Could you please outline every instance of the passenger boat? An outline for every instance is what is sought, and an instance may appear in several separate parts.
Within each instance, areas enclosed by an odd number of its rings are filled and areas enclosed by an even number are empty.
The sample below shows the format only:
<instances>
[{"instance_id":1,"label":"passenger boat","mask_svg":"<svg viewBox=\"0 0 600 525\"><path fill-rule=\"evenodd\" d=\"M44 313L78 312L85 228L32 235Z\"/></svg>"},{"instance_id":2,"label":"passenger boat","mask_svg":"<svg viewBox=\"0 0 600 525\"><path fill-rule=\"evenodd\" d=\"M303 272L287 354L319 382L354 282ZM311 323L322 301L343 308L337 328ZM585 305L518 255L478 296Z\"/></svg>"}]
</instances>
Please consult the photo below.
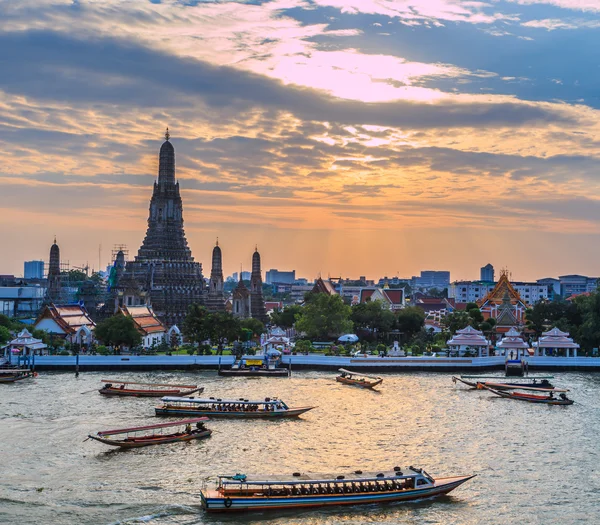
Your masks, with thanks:
<instances>
[{"instance_id":1,"label":"passenger boat","mask_svg":"<svg viewBox=\"0 0 600 525\"><path fill-rule=\"evenodd\" d=\"M245 355L235 361L231 368L225 369L219 368L218 375L222 376L257 377L289 377L289 369L281 366L281 360L279 356L259 355L249 356L251 355Z\"/></svg>"},{"instance_id":2,"label":"passenger boat","mask_svg":"<svg viewBox=\"0 0 600 525\"><path fill-rule=\"evenodd\" d=\"M0 383L13 383L20 380L37 377L38 375L37 373L29 369L0 369Z\"/></svg>"},{"instance_id":3,"label":"passenger boat","mask_svg":"<svg viewBox=\"0 0 600 525\"><path fill-rule=\"evenodd\" d=\"M146 446L179 442L184 442L209 437L212 431L204 426L204 422L209 418L198 418L168 423L157 424L139 427L102 431L94 435L90 434L88 438L92 439L111 446L126 448L137 448ZM164 429L172 429L175 427L181 428L175 432L163 433ZM116 439L111 436L117 436ZM160 429L159 433L155 432Z\"/></svg>"},{"instance_id":4,"label":"passenger boat","mask_svg":"<svg viewBox=\"0 0 600 525\"><path fill-rule=\"evenodd\" d=\"M156 416L164 415L168 416L193 415L226 418L269 418L296 417L316 407L288 407L283 401L276 398L270 398L254 401L242 398L237 400L216 398L212 397L207 399L175 397L162 397L163 405L155 408Z\"/></svg>"},{"instance_id":5,"label":"passenger boat","mask_svg":"<svg viewBox=\"0 0 600 525\"><path fill-rule=\"evenodd\" d=\"M571 405L575 402L568 398L565 393L561 393L558 398L554 397L554 392L552 392L548 395L540 395L525 393L502 391L489 387L481 383L481 388L488 390L496 395L501 397L534 403L539 403L551 405Z\"/></svg>"},{"instance_id":6,"label":"passenger boat","mask_svg":"<svg viewBox=\"0 0 600 525\"><path fill-rule=\"evenodd\" d=\"M383 378L375 376L369 376L349 371L345 369L339 369L340 375L336 377L336 381L345 384L357 386L364 388L372 389L382 383Z\"/></svg>"},{"instance_id":7,"label":"passenger boat","mask_svg":"<svg viewBox=\"0 0 600 525\"><path fill-rule=\"evenodd\" d=\"M519 381L521 382L513 382L501 381L502 378L497 376L459 376L461 377L452 376L453 383L460 382L476 390L479 383L488 384L495 384L497 390L503 390L530 387L534 387L544 389L553 389L554 387L547 379L553 379L553 376L547 376L524 378ZM496 381L492 382L485 381L485 379L492 379Z\"/></svg>"},{"instance_id":8,"label":"passenger boat","mask_svg":"<svg viewBox=\"0 0 600 525\"><path fill-rule=\"evenodd\" d=\"M380 472L364 473L360 470L345 475L295 473L290 477L279 476L273 477L259 476L255 477L238 474L231 476L219 476L215 490L203 489L201 492L201 505L207 512L219 512L318 507L341 505L382 503L402 501L412 501L446 494L474 477L474 475L434 478L422 469L411 467L403 470L396 466L392 472Z\"/></svg>"},{"instance_id":9,"label":"passenger boat","mask_svg":"<svg viewBox=\"0 0 600 525\"><path fill-rule=\"evenodd\" d=\"M197 392L201 393L204 389L194 385L181 385L148 383L141 383L102 379L104 386L99 391L100 394L110 396L158 397L169 396L186 396ZM141 388L143 387L151 387L149 388Z\"/></svg>"}]
</instances>

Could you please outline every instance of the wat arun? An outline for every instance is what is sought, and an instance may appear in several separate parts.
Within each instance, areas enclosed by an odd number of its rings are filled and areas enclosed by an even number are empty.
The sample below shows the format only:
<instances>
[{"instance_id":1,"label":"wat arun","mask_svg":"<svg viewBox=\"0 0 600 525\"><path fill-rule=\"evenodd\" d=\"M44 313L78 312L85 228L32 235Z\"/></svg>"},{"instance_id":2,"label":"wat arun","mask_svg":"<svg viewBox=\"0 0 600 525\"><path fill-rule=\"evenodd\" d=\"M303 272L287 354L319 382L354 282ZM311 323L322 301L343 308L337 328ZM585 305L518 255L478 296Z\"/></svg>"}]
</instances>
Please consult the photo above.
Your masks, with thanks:
<instances>
[{"instance_id":1,"label":"wat arun","mask_svg":"<svg viewBox=\"0 0 600 525\"><path fill-rule=\"evenodd\" d=\"M148 226L145 238L134 260L127 262L123 276L119 280L119 303L124 306L151 305L158 318L168 326L177 325L181 326L191 304L204 304L206 292L201 263L194 261L184 233L183 208L179 185L175 176L175 151L167 128L165 140L160 149L158 179L154 184L149 210Z\"/></svg>"}]
</instances>

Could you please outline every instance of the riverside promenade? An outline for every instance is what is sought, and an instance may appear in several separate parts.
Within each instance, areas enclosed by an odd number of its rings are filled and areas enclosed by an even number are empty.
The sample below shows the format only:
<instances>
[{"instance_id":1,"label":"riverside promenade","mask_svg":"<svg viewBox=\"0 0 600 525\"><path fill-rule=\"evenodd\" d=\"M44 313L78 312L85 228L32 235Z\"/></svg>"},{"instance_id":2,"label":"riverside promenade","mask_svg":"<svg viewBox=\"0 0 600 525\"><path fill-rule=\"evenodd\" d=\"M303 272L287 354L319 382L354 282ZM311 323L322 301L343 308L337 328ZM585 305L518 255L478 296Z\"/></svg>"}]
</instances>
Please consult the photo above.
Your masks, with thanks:
<instances>
[{"instance_id":1,"label":"riverside promenade","mask_svg":"<svg viewBox=\"0 0 600 525\"><path fill-rule=\"evenodd\" d=\"M303 370L336 370L340 368L350 368L357 371L384 372L418 371L441 372L470 372L504 370L505 358L501 356L475 358L443 357L347 357L325 356L320 354L282 356L283 365L291 368L291 372ZM221 356L163 356L134 356L128 355L106 356L36 356L33 365L37 371L75 371L78 365L80 372L117 370L130 371L174 370L216 370L220 367L227 368L233 364L235 358L229 355ZM600 358L578 357L528 357L527 361L530 371L600 371Z\"/></svg>"}]
</instances>

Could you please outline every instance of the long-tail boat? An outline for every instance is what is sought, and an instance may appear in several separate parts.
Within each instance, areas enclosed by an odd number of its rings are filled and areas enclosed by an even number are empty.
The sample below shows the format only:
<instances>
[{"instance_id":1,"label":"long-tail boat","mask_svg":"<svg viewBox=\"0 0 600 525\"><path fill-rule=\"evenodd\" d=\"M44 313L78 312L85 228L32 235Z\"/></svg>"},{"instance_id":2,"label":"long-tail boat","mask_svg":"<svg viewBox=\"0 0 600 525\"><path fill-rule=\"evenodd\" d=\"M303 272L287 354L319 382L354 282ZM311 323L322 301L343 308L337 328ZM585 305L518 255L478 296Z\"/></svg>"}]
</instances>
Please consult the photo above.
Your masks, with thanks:
<instances>
[{"instance_id":1,"label":"long-tail boat","mask_svg":"<svg viewBox=\"0 0 600 525\"><path fill-rule=\"evenodd\" d=\"M357 386L364 388L372 389L377 386L383 382L383 378L375 376L370 376L353 372L352 372L343 368L339 369L340 375L336 377L336 381L345 384Z\"/></svg>"},{"instance_id":2,"label":"long-tail boat","mask_svg":"<svg viewBox=\"0 0 600 525\"><path fill-rule=\"evenodd\" d=\"M111 446L126 448L135 448L154 445L178 442L184 442L209 437L212 431L204 426L204 421L209 420L205 417L174 422L150 425L146 426L111 430L98 432L94 435L90 434L88 438L92 439ZM180 431L164 433L164 429L172 429L180 426Z\"/></svg>"},{"instance_id":3,"label":"long-tail boat","mask_svg":"<svg viewBox=\"0 0 600 525\"><path fill-rule=\"evenodd\" d=\"M110 396L158 397L169 396L186 396L197 392L200 393L205 389L194 385L180 385L152 383L142 383L102 379L104 386L99 391L100 394ZM151 387L149 388L141 388L143 387Z\"/></svg>"},{"instance_id":4,"label":"long-tail boat","mask_svg":"<svg viewBox=\"0 0 600 525\"><path fill-rule=\"evenodd\" d=\"M0 369L0 383L13 383L20 380L37 377L39 375L35 372L29 369Z\"/></svg>"},{"instance_id":5,"label":"long-tail boat","mask_svg":"<svg viewBox=\"0 0 600 525\"><path fill-rule=\"evenodd\" d=\"M392 472L380 472L364 473L358 470L350 474L338 475L332 474L308 474L294 473L291 477L279 476L248 476L241 474L230 476L219 476L216 489L212 490L206 489L201 490L201 505L207 512L219 512L318 507L341 505L382 503L418 500L446 494L473 478L474 475L434 478L423 470L412 467L403 470L396 466Z\"/></svg>"},{"instance_id":6,"label":"long-tail boat","mask_svg":"<svg viewBox=\"0 0 600 525\"><path fill-rule=\"evenodd\" d=\"M497 390L480 383L480 388L488 390L494 394L501 397L511 399L533 403L538 403L552 405L571 405L575 402L568 398L565 393L561 393L558 398L554 397L554 392L550 392L549 395L538 395L534 394Z\"/></svg>"},{"instance_id":7,"label":"long-tail boat","mask_svg":"<svg viewBox=\"0 0 600 525\"><path fill-rule=\"evenodd\" d=\"M523 378L518 382L502 381L502 377L496 376L459 376L461 377L452 376L452 381L455 383L460 382L476 390L479 383L488 384L487 379L491 379L495 380L493 384L497 385L497 390L530 387L549 389L555 388L547 379L553 379L553 376L547 376Z\"/></svg>"},{"instance_id":8,"label":"long-tail boat","mask_svg":"<svg viewBox=\"0 0 600 525\"><path fill-rule=\"evenodd\" d=\"M233 399L224 399L211 397L206 399L177 397L162 397L163 404L154 409L157 416L163 415L168 416L193 415L223 418L269 418L296 417L316 407L288 407L285 402L276 398L267 398L263 400Z\"/></svg>"}]
</instances>

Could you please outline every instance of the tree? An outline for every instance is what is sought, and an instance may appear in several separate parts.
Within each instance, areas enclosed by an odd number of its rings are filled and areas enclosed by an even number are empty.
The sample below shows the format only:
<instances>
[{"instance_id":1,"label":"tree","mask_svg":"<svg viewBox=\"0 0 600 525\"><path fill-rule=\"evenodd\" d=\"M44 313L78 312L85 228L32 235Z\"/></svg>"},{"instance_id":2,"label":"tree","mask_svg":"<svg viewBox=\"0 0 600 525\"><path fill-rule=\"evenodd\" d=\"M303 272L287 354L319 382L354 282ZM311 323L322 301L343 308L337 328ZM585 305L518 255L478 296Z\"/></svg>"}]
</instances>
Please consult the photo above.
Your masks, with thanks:
<instances>
[{"instance_id":1,"label":"tree","mask_svg":"<svg viewBox=\"0 0 600 525\"><path fill-rule=\"evenodd\" d=\"M373 332L379 338L392 329L397 319L382 301L369 301L369 302L361 303L352 307L351 319L357 329L361 328Z\"/></svg>"},{"instance_id":2,"label":"tree","mask_svg":"<svg viewBox=\"0 0 600 525\"><path fill-rule=\"evenodd\" d=\"M240 321L228 312L216 312L210 315L211 329L210 338L212 342L216 342L218 346L218 353L223 354L223 346L226 341L232 341L238 338L241 330Z\"/></svg>"},{"instance_id":3,"label":"tree","mask_svg":"<svg viewBox=\"0 0 600 525\"><path fill-rule=\"evenodd\" d=\"M10 318L3 314L0 314L0 326L2 326L10 330L13 326L13 322Z\"/></svg>"},{"instance_id":4,"label":"tree","mask_svg":"<svg viewBox=\"0 0 600 525\"><path fill-rule=\"evenodd\" d=\"M106 345L116 346L120 347L124 345L130 347L134 347L140 345L142 340L141 336L131 318L121 314L119 314L108 318L98 323L95 330L96 337Z\"/></svg>"},{"instance_id":5,"label":"tree","mask_svg":"<svg viewBox=\"0 0 600 525\"><path fill-rule=\"evenodd\" d=\"M396 323L399 331L404 334L405 340L410 340L415 334L419 332L424 325L425 315L421 308L412 306L414 307L407 307L399 312L396 318Z\"/></svg>"},{"instance_id":6,"label":"tree","mask_svg":"<svg viewBox=\"0 0 600 525\"><path fill-rule=\"evenodd\" d=\"M265 326L260 320L253 318L248 318L240 321L240 326L242 330L248 330L252 333L251 337L255 338L266 332Z\"/></svg>"},{"instance_id":7,"label":"tree","mask_svg":"<svg viewBox=\"0 0 600 525\"><path fill-rule=\"evenodd\" d=\"M201 344L205 341L210 339L212 334L212 322L211 315L207 308L198 304L194 304L189 307L188 312L184 320L182 327L182 332L185 336L187 340L196 343Z\"/></svg>"},{"instance_id":8,"label":"tree","mask_svg":"<svg viewBox=\"0 0 600 525\"><path fill-rule=\"evenodd\" d=\"M0 325L0 345L3 345L12 339L12 335L10 331L6 326Z\"/></svg>"},{"instance_id":9,"label":"tree","mask_svg":"<svg viewBox=\"0 0 600 525\"><path fill-rule=\"evenodd\" d=\"M306 334L308 338L313 339L317 338L324 339L331 339L352 331L353 327L353 323L350 319L351 307L345 304L342 298L338 295L331 295L320 293L318 294L307 294L307 302L297 320L295 325L297 330Z\"/></svg>"},{"instance_id":10,"label":"tree","mask_svg":"<svg viewBox=\"0 0 600 525\"><path fill-rule=\"evenodd\" d=\"M275 310L271 315L272 322L277 326L284 328L292 328L297 319L300 315L302 311L302 307L299 305L289 305L284 308L283 311Z\"/></svg>"},{"instance_id":11,"label":"tree","mask_svg":"<svg viewBox=\"0 0 600 525\"><path fill-rule=\"evenodd\" d=\"M458 310L446 315L442 320L442 324L447 331L453 334L458 330L465 328L469 325L470 321L469 315L466 311Z\"/></svg>"}]
</instances>

